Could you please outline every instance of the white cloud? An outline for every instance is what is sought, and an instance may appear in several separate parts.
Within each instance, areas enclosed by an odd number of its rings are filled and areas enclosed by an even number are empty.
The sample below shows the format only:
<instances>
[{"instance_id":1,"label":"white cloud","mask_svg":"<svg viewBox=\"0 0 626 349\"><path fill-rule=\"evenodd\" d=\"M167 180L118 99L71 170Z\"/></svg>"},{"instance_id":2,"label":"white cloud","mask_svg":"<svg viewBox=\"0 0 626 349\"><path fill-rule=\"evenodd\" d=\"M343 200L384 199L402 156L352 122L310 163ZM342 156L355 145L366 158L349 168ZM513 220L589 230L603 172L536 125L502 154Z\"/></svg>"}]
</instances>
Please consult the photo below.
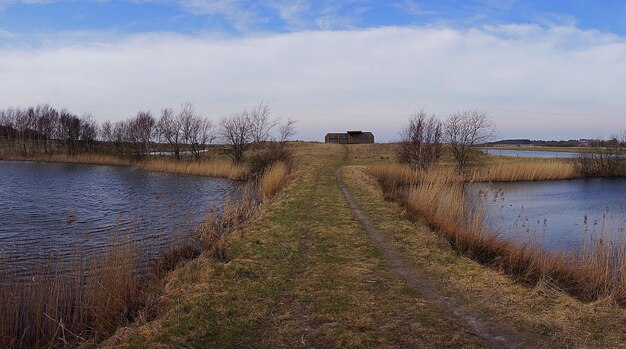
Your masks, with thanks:
<instances>
[{"instance_id":1,"label":"white cloud","mask_svg":"<svg viewBox=\"0 0 626 349\"><path fill-rule=\"evenodd\" d=\"M438 14L438 12L429 10L425 10L417 1L413 0L405 0L393 4L393 8L394 7L411 15L419 17L426 16L430 16Z\"/></svg>"},{"instance_id":2,"label":"white cloud","mask_svg":"<svg viewBox=\"0 0 626 349\"><path fill-rule=\"evenodd\" d=\"M157 111L163 106L175 106L189 99L201 111L212 117L227 115L264 100L270 104L275 115L299 119L300 138L320 139L326 131L353 129L373 130L380 140L391 139L410 113L423 107L443 114L465 108L479 108L489 112L499 126L499 134L504 137L561 138L607 135L626 126L624 91L626 87L626 41L620 37L568 27L521 26L517 25L461 30L421 27L410 28L390 27L349 31L315 31L230 39L154 33L122 39L95 40L92 44L61 44L40 48L0 48L0 108L45 102L68 107L77 113L92 112L100 120L126 118L142 108Z\"/></svg>"},{"instance_id":3,"label":"white cloud","mask_svg":"<svg viewBox=\"0 0 626 349\"><path fill-rule=\"evenodd\" d=\"M308 22L305 18L306 11L310 9L310 3L305 0L270 0L266 4L277 12L279 17L289 25L298 28L306 27Z\"/></svg>"}]
</instances>

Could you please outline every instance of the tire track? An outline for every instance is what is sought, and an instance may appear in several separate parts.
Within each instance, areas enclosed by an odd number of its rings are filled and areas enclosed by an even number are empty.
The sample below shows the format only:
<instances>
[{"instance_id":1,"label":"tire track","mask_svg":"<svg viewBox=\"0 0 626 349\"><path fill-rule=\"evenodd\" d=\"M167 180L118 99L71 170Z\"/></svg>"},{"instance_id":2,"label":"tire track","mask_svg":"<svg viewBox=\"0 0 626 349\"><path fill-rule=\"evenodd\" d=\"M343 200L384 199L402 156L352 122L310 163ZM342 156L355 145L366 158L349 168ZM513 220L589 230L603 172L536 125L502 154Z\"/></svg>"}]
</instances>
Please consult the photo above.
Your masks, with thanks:
<instances>
[{"instance_id":1,"label":"tire track","mask_svg":"<svg viewBox=\"0 0 626 349\"><path fill-rule=\"evenodd\" d=\"M404 262L399 252L384 239L384 235L372 225L367 217L358 207L350 195L341 175L341 168L337 168L336 173L337 183L354 215L363 226L369 237L388 262L388 267L391 272L400 276L410 285L423 293L425 297L431 301L439 304L453 314L466 330L484 340L487 346L491 348L531 348L532 346L525 342L519 334L509 328L504 328L487 323L478 316L467 309L463 305L451 298L443 295L425 278L421 277Z\"/></svg>"}]
</instances>

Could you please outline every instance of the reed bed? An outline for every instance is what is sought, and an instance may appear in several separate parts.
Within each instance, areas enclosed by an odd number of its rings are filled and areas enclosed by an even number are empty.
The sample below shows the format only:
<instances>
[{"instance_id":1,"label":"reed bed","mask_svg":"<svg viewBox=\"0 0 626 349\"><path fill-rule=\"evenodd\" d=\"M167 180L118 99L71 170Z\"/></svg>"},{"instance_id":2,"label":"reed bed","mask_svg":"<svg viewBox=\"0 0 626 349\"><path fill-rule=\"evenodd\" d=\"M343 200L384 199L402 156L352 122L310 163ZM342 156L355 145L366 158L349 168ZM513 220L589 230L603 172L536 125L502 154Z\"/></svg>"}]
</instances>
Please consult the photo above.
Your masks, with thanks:
<instances>
[{"instance_id":1,"label":"reed bed","mask_svg":"<svg viewBox=\"0 0 626 349\"><path fill-rule=\"evenodd\" d=\"M573 161L561 160L529 159L524 160L506 161L500 161L483 166L468 173L467 180L473 182L500 182L557 180L578 178L582 177Z\"/></svg>"},{"instance_id":2,"label":"reed bed","mask_svg":"<svg viewBox=\"0 0 626 349\"><path fill-rule=\"evenodd\" d=\"M0 152L0 160L12 160L21 161L26 160L31 161L52 162L84 164L110 165L115 166L131 166L132 162L129 160L110 155L88 154L69 155L67 154L34 154L26 156L15 153L3 151L5 152Z\"/></svg>"},{"instance_id":3,"label":"reed bed","mask_svg":"<svg viewBox=\"0 0 626 349\"><path fill-rule=\"evenodd\" d=\"M571 161L543 159L527 159L523 160L510 160L488 163L483 166L469 169L465 172L460 174L451 166L438 166L434 168L425 170L417 170L407 165L398 163L394 164L378 165L371 166L368 171L373 175L387 188L426 182L441 181L448 183L477 182L505 182L559 180L579 178L584 177L577 169L575 163Z\"/></svg>"},{"instance_id":4,"label":"reed bed","mask_svg":"<svg viewBox=\"0 0 626 349\"><path fill-rule=\"evenodd\" d=\"M134 245L125 241L120 241L101 254L86 256L77 249L69 261L60 257L50 256L38 270L31 270L27 275L17 275L6 265L0 266L0 343L3 348L61 348L73 346L88 339L98 339L102 336L113 332L117 327L125 324L134 316L141 304L141 294L135 267L136 249Z\"/></svg>"},{"instance_id":5,"label":"reed bed","mask_svg":"<svg viewBox=\"0 0 626 349\"><path fill-rule=\"evenodd\" d=\"M604 224L598 232L594 232L582 239L580 249L570 253L560 253L547 251L538 244L531 241L524 243L507 239L489 231L483 211L483 201L467 197L465 185L456 173L445 170L439 170L411 173L401 167L374 167L369 170L370 174L377 178L389 198L399 201L405 206L411 219L425 222L432 227L441 235L458 251L484 264L498 269L523 283L531 285L546 281L565 292L586 301L591 301L611 296L619 305L626 306L626 228ZM500 178L509 173L510 169L491 172L495 177ZM509 176L508 178L528 178L532 172L527 175Z\"/></svg>"},{"instance_id":6,"label":"reed bed","mask_svg":"<svg viewBox=\"0 0 626 349\"><path fill-rule=\"evenodd\" d=\"M7 160L53 162L83 164L109 165L118 166L132 166L144 170L149 171L173 173L202 176L217 177L227 178L233 180L245 180L248 175L248 170L246 166L241 164L237 164L229 160L222 159L206 160L177 160L173 158L162 158L150 159L139 161L134 161L110 155L88 154L69 155L65 154L34 154L26 156L15 153L7 152L0 152L0 160Z\"/></svg>"},{"instance_id":7,"label":"reed bed","mask_svg":"<svg viewBox=\"0 0 626 349\"><path fill-rule=\"evenodd\" d=\"M86 342L94 343L127 324L139 315L153 310L143 308L149 296L147 290L152 282L174 268L181 262L205 253L219 260L226 260L231 233L254 214L259 206L277 193L286 184L291 168L281 162L276 162L267 168L259 178L247 182L236 196L225 198L221 210L216 204L211 208L208 216L196 229L191 240L174 246L154 261L149 275L139 274L137 266L137 257L146 253L147 246L139 246L125 239L119 239L102 252L94 255L87 255L78 248L69 257L51 257L39 263L41 267L26 274L18 274L8 265L0 264L0 348L60 348L73 347ZM205 169L189 171L210 171Z\"/></svg>"},{"instance_id":8,"label":"reed bed","mask_svg":"<svg viewBox=\"0 0 626 349\"><path fill-rule=\"evenodd\" d=\"M136 163L135 167L143 170L152 171L174 173L202 176L219 177L228 178L232 180L244 180L248 174L246 166L235 163L229 160L209 160L187 161L178 161L171 159L158 158L153 160L148 160Z\"/></svg>"}]
</instances>

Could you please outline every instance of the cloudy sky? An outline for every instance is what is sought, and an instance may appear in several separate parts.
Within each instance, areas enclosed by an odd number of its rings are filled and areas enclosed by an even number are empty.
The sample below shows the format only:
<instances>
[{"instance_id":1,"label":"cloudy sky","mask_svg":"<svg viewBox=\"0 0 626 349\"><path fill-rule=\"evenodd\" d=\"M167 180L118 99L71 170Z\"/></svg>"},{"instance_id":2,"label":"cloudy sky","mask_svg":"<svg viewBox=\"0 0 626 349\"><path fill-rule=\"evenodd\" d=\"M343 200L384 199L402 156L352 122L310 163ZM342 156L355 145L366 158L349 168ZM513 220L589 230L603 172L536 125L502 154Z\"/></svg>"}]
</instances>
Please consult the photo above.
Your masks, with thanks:
<instances>
[{"instance_id":1,"label":"cloudy sky","mask_svg":"<svg viewBox=\"0 0 626 349\"><path fill-rule=\"evenodd\" d=\"M0 108L48 103L80 113L91 112L99 120L117 120L130 117L142 108L158 113L162 106L177 106L186 101L192 102L200 113L216 119L265 101L271 107L273 116L298 119L299 139L322 140L325 132L352 129L372 130L380 141L393 140L409 115L420 109L443 116L462 109L486 110L496 123L499 138L565 139L607 136L626 127L626 4L620 1L563 0L547 1L485 0L454 1L296 0L131 0L0 0Z\"/></svg>"}]
</instances>

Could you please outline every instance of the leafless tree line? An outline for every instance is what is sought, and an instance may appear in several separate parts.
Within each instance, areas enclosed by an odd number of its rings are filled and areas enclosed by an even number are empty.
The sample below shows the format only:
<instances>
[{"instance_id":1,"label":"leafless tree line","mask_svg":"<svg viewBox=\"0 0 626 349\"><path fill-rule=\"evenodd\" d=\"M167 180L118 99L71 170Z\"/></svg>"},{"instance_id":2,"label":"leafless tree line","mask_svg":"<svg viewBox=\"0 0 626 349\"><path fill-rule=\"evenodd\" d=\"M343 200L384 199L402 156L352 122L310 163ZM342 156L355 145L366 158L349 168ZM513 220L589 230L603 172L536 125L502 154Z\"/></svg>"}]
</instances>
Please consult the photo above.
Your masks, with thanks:
<instances>
[{"instance_id":1,"label":"leafless tree line","mask_svg":"<svg viewBox=\"0 0 626 349\"><path fill-rule=\"evenodd\" d=\"M396 149L396 155L399 161L406 163L420 169L428 169L435 165L441 157L444 143L448 145L459 171L463 171L467 167L477 154L476 146L491 140L495 133L495 127L486 112L474 110L466 110L450 114L443 122L434 114L429 116L423 111L417 112L410 118L408 124L400 130L400 140Z\"/></svg>"},{"instance_id":2,"label":"leafless tree line","mask_svg":"<svg viewBox=\"0 0 626 349\"><path fill-rule=\"evenodd\" d=\"M125 157L142 158L160 150L166 150L178 158L187 153L197 158L208 146L218 141L227 146L228 154L236 161L243 161L245 151L252 147L273 140L283 143L295 134L295 121L290 119L281 125L278 119L270 119L270 108L264 102L252 109L221 119L217 125L211 120L198 114L192 104L184 103L178 111L171 108L163 108L157 118L149 111L140 111L133 117L123 121L97 123L89 113L80 117L64 109L58 110L46 104L24 109L18 108L11 108L0 110L0 146L4 141L6 147L23 154L46 153L65 153L73 155L80 153L113 153ZM273 131L279 132L275 139L272 135Z\"/></svg>"},{"instance_id":3,"label":"leafless tree line","mask_svg":"<svg viewBox=\"0 0 626 349\"><path fill-rule=\"evenodd\" d=\"M244 156L247 150L252 147L260 147L264 143L270 141L275 141L282 145L291 138L295 133L295 120L287 119L282 125L279 119L271 119L269 107L266 104L262 103L250 110L245 110L239 113L221 119L219 130L219 137L223 144L227 145L229 149L229 156L236 162L240 162L244 160ZM274 130L278 133L276 139L271 135Z\"/></svg>"},{"instance_id":4,"label":"leafless tree line","mask_svg":"<svg viewBox=\"0 0 626 349\"><path fill-rule=\"evenodd\" d=\"M90 151L94 149L98 133L98 126L89 113L79 117L64 109L57 110L47 105L40 105L24 109L16 108L10 108L0 111L0 139L8 140L8 146L23 153L38 151L49 153L63 151L74 155L80 151Z\"/></svg>"}]
</instances>

